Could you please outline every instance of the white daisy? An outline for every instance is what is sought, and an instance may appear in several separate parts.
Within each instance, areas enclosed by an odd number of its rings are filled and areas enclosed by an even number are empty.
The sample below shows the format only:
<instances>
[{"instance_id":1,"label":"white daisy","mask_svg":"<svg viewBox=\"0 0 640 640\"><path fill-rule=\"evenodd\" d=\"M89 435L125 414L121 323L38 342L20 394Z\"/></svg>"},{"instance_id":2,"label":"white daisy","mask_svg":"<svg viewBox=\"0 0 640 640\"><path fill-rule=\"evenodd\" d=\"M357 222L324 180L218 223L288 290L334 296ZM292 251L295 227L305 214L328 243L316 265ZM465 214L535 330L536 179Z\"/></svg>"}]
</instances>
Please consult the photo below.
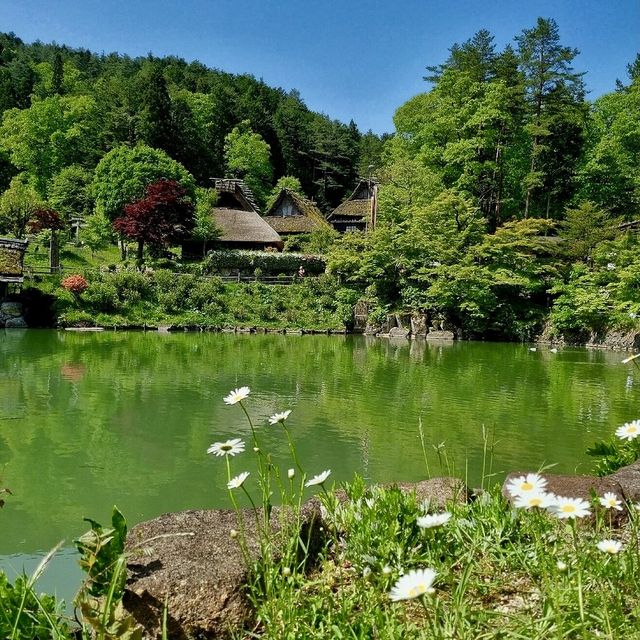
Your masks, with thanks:
<instances>
[{"instance_id":1,"label":"white daisy","mask_svg":"<svg viewBox=\"0 0 640 640\"><path fill-rule=\"evenodd\" d=\"M447 512L443 512L438 514L433 514L422 516L417 518L417 525L422 528L432 528L441 526L448 522L451 517L451 513Z\"/></svg>"},{"instance_id":2,"label":"white daisy","mask_svg":"<svg viewBox=\"0 0 640 640\"><path fill-rule=\"evenodd\" d=\"M243 400L249 396L250 392L250 388L245 386L232 390L224 399L224 402L229 405L235 404Z\"/></svg>"},{"instance_id":3,"label":"white daisy","mask_svg":"<svg viewBox=\"0 0 640 640\"><path fill-rule=\"evenodd\" d=\"M295 476L295 469L293 468L289 468L287 472L288 479L293 479Z\"/></svg>"},{"instance_id":4,"label":"white daisy","mask_svg":"<svg viewBox=\"0 0 640 640\"><path fill-rule=\"evenodd\" d=\"M600 551L614 555L618 553L622 550L622 543L619 541L610 539L606 539L597 543L597 547Z\"/></svg>"},{"instance_id":5,"label":"white daisy","mask_svg":"<svg viewBox=\"0 0 640 640\"><path fill-rule=\"evenodd\" d=\"M309 480L305 483L305 487L309 487L321 484L325 482L331 473L331 470L326 470L321 473L315 476Z\"/></svg>"},{"instance_id":6,"label":"white daisy","mask_svg":"<svg viewBox=\"0 0 640 640\"><path fill-rule=\"evenodd\" d=\"M269 419L269 423L273 425L277 424L279 422L283 422L287 419L291 412L291 410L286 410L286 411L272 415Z\"/></svg>"},{"instance_id":7,"label":"white daisy","mask_svg":"<svg viewBox=\"0 0 640 640\"><path fill-rule=\"evenodd\" d=\"M517 478L512 478L507 484L507 490L511 496L518 496L529 495L532 493L538 493L544 490L547 484L547 480L543 477L536 473L530 473L525 476L521 476Z\"/></svg>"},{"instance_id":8,"label":"white daisy","mask_svg":"<svg viewBox=\"0 0 640 640\"><path fill-rule=\"evenodd\" d=\"M633 420L632 422L626 423L617 429L615 433L616 436L623 440L628 440L630 441L636 438L640 435L640 420Z\"/></svg>"},{"instance_id":9,"label":"white daisy","mask_svg":"<svg viewBox=\"0 0 640 640\"><path fill-rule=\"evenodd\" d=\"M556 564L557 569L561 572L565 572L567 569L568 568L566 563L560 560L558 560Z\"/></svg>"},{"instance_id":10,"label":"white daisy","mask_svg":"<svg viewBox=\"0 0 640 640\"><path fill-rule=\"evenodd\" d=\"M532 491L522 495L515 495L514 506L517 508L530 509L535 507L540 508L548 508L552 506L555 500L555 495L541 491L536 492Z\"/></svg>"},{"instance_id":11,"label":"white daisy","mask_svg":"<svg viewBox=\"0 0 640 640\"><path fill-rule=\"evenodd\" d=\"M227 489L236 489L241 487L250 474L250 472L242 472L237 476L231 479L227 484Z\"/></svg>"},{"instance_id":12,"label":"white daisy","mask_svg":"<svg viewBox=\"0 0 640 640\"><path fill-rule=\"evenodd\" d=\"M616 494L612 492L608 492L598 499L602 506L607 509L614 509L620 511L622 510L622 502L618 498Z\"/></svg>"},{"instance_id":13,"label":"white daisy","mask_svg":"<svg viewBox=\"0 0 640 640\"><path fill-rule=\"evenodd\" d=\"M562 497L558 496L549 508L550 511L560 519L582 518L590 515L589 503L583 499L579 498Z\"/></svg>"},{"instance_id":14,"label":"white daisy","mask_svg":"<svg viewBox=\"0 0 640 640\"><path fill-rule=\"evenodd\" d=\"M241 439L237 438L221 442L213 443L207 450L207 452L216 456L223 456L227 455L234 456L245 451L245 444Z\"/></svg>"},{"instance_id":15,"label":"white daisy","mask_svg":"<svg viewBox=\"0 0 640 640\"><path fill-rule=\"evenodd\" d=\"M413 570L400 577L389 593L389 598L394 601L416 598L424 594L429 594L434 592L432 585L437 574L434 569L428 568L424 569Z\"/></svg>"}]
</instances>

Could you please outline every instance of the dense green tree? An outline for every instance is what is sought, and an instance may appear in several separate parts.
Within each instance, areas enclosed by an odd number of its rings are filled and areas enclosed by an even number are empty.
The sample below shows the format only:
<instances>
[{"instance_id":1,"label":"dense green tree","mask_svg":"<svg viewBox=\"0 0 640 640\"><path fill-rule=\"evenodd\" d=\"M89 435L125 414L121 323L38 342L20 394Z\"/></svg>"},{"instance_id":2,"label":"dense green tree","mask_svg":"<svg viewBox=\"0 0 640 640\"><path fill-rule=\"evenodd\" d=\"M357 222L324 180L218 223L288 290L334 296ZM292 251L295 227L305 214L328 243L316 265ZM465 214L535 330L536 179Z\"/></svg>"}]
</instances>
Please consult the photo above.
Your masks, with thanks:
<instances>
[{"instance_id":1,"label":"dense green tree","mask_svg":"<svg viewBox=\"0 0 640 640\"><path fill-rule=\"evenodd\" d=\"M110 221L123 214L126 205L143 197L147 185L161 178L176 180L184 187L188 196L193 200L195 196L195 183L193 178L185 168L162 151L143 145L138 145L132 148L125 146L119 147L106 154L98 164L95 170L93 185L93 192L96 204L96 211L106 216Z\"/></svg>"},{"instance_id":2,"label":"dense green tree","mask_svg":"<svg viewBox=\"0 0 640 640\"><path fill-rule=\"evenodd\" d=\"M18 238L23 238L29 223L36 211L44 206L43 202L36 191L28 182L26 174L21 174L12 178L9 188L0 195L0 234Z\"/></svg>"},{"instance_id":3,"label":"dense green tree","mask_svg":"<svg viewBox=\"0 0 640 640\"><path fill-rule=\"evenodd\" d=\"M260 135L252 131L249 121L245 120L228 134L225 139L225 159L227 172L229 176L243 179L253 192L259 204L264 206L274 171L270 161L270 148Z\"/></svg>"},{"instance_id":4,"label":"dense green tree","mask_svg":"<svg viewBox=\"0 0 640 640\"><path fill-rule=\"evenodd\" d=\"M283 189L286 189L304 197L305 195L300 182L299 179L294 176L283 176L278 179L275 185L269 195L265 206L265 210L271 207L278 197Z\"/></svg>"},{"instance_id":5,"label":"dense green tree","mask_svg":"<svg viewBox=\"0 0 640 640\"><path fill-rule=\"evenodd\" d=\"M91 186L93 179L93 173L80 165L68 165L52 178L48 191L48 200L52 207L67 219L77 216L87 217L92 213L94 203Z\"/></svg>"},{"instance_id":6,"label":"dense green tree","mask_svg":"<svg viewBox=\"0 0 640 640\"><path fill-rule=\"evenodd\" d=\"M148 69L144 69L141 75L142 94L137 131L140 140L152 147L164 150L170 154L174 153L177 146L173 120L171 100L161 66L155 63L150 63Z\"/></svg>"},{"instance_id":7,"label":"dense green tree","mask_svg":"<svg viewBox=\"0 0 640 640\"><path fill-rule=\"evenodd\" d=\"M526 124L524 130L530 140L529 169L524 181L526 193L523 215L527 217L537 200L537 210L544 211L548 218L553 198L566 201L567 195L564 191L565 181L570 180L580 148L580 139L584 122L584 87L581 74L574 72L571 64L579 50L561 45L558 26L554 20L539 18L533 29L525 29L516 39L520 67L523 73L525 92L528 107Z\"/></svg>"},{"instance_id":8,"label":"dense green tree","mask_svg":"<svg viewBox=\"0 0 640 640\"><path fill-rule=\"evenodd\" d=\"M5 112L0 130L0 146L9 156L12 163L18 168L27 173L40 194L45 198L50 180L66 166L75 163L87 166L93 166L99 156L99 145L100 131L95 101L89 96L54 96L35 102L27 109L12 109Z\"/></svg>"}]
</instances>

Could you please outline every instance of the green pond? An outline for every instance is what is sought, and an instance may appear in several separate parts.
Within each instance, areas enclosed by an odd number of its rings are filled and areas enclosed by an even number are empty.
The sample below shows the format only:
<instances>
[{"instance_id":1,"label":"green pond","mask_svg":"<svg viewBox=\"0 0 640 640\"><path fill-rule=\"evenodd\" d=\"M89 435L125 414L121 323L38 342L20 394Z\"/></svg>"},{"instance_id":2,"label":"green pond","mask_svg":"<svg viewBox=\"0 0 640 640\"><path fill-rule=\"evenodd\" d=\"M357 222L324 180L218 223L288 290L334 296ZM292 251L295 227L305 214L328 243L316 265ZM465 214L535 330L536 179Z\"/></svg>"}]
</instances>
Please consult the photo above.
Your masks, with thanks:
<instances>
[{"instance_id":1,"label":"green pond","mask_svg":"<svg viewBox=\"0 0 640 640\"><path fill-rule=\"evenodd\" d=\"M68 598L80 579L70 541L87 528L81 518L88 516L107 524L114 502L132 524L169 511L228 506L225 462L205 453L212 441L251 435L240 406L226 406L222 398L233 388L245 385L252 389L245 405L258 422L262 448L272 451L284 469L292 466L281 427L266 426L269 415L291 408L289 422L302 463L310 476L329 468L335 481L349 480L356 472L373 482L416 481L431 475L456 473L475 486L499 481L507 471L553 465L556 472L589 472L591 461L583 452L594 440L611 435L616 426L637 417L640 373L633 365L623 365L621 353L575 349L531 351L528 345L489 343L438 344L345 336L240 335L201 333L89 333L9 330L0 333L0 485L12 490L0 515L0 567L11 573L32 568L44 552L65 539L66 546L39 584ZM233 471L253 470L253 456L250 451L232 459ZM427 456L425 463L418 425L423 425Z\"/></svg>"}]
</instances>

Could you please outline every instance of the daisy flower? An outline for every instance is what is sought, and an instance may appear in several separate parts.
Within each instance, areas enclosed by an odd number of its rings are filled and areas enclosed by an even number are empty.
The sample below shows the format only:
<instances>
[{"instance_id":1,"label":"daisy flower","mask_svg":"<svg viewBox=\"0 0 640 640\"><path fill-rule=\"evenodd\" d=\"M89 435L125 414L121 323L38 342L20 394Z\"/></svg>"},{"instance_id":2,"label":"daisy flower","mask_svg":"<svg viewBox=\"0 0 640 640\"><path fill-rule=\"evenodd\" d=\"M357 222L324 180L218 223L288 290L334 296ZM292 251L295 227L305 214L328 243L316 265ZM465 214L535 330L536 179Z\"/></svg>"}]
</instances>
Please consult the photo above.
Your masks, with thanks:
<instances>
[{"instance_id":1,"label":"daisy flower","mask_svg":"<svg viewBox=\"0 0 640 640\"><path fill-rule=\"evenodd\" d=\"M633 420L632 422L626 423L620 427L616 430L615 435L619 438L623 440L628 440L630 441L636 438L640 435L640 420Z\"/></svg>"},{"instance_id":2,"label":"daisy flower","mask_svg":"<svg viewBox=\"0 0 640 640\"><path fill-rule=\"evenodd\" d=\"M614 509L620 511L622 510L622 502L618 498L616 494L612 492L608 492L598 499L602 506L607 509Z\"/></svg>"},{"instance_id":3,"label":"daisy flower","mask_svg":"<svg viewBox=\"0 0 640 640\"><path fill-rule=\"evenodd\" d=\"M389 593L389 597L392 601L396 601L416 598L424 594L429 594L434 592L432 584L437 574L435 570L429 568L423 569L413 570L400 577Z\"/></svg>"},{"instance_id":4,"label":"daisy flower","mask_svg":"<svg viewBox=\"0 0 640 640\"><path fill-rule=\"evenodd\" d=\"M443 512L438 514L433 514L422 516L417 518L417 525L422 528L432 528L441 526L448 522L451 517L451 513L447 512Z\"/></svg>"},{"instance_id":5,"label":"daisy flower","mask_svg":"<svg viewBox=\"0 0 640 640\"><path fill-rule=\"evenodd\" d=\"M229 405L235 404L243 400L249 396L250 392L250 388L245 386L232 390L224 399L224 402Z\"/></svg>"},{"instance_id":6,"label":"daisy flower","mask_svg":"<svg viewBox=\"0 0 640 640\"><path fill-rule=\"evenodd\" d=\"M286 410L286 411L272 415L269 419L269 424L274 425L280 422L284 422L287 419L291 412L291 410Z\"/></svg>"},{"instance_id":7,"label":"daisy flower","mask_svg":"<svg viewBox=\"0 0 640 640\"><path fill-rule=\"evenodd\" d=\"M507 485L507 490L512 497L519 496L528 495L534 492L538 493L544 490L548 481L537 473L530 473L525 476L521 476L510 480Z\"/></svg>"},{"instance_id":8,"label":"daisy flower","mask_svg":"<svg viewBox=\"0 0 640 640\"><path fill-rule=\"evenodd\" d=\"M558 496L549 508L550 511L560 519L582 518L590 515L589 503L585 499L578 498L562 497Z\"/></svg>"},{"instance_id":9,"label":"daisy flower","mask_svg":"<svg viewBox=\"0 0 640 640\"><path fill-rule=\"evenodd\" d=\"M622 543L619 541L610 539L606 539L597 543L597 548L601 551L610 554L614 555L618 553L622 550Z\"/></svg>"},{"instance_id":10,"label":"daisy flower","mask_svg":"<svg viewBox=\"0 0 640 640\"><path fill-rule=\"evenodd\" d=\"M237 476L231 479L227 484L227 488L231 490L232 489L236 489L241 487L250 474L250 472L242 472Z\"/></svg>"},{"instance_id":11,"label":"daisy flower","mask_svg":"<svg viewBox=\"0 0 640 640\"><path fill-rule=\"evenodd\" d=\"M325 482L331 473L331 470L326 470L321 473L315 476L309 480L305 483L305 487L309 487L321 484Z\"/></svg>"},{"instance_id":12,"label":"daisy flower","mask_svg":"<svg viewBox=\"0 0 640 640\"><path fill-rule=\"evenodd\" d=\"M207 450L207 452L216 456L223 456L227 455L234 456L245 451L245 444L241 439L237 438L221 442L213 443Z\"/></svg>"},{"instance_id":13,"label":"daisy flower","mask_svg":"<svg viewBox=\"0 0 640 640\"><path fill-rule=\"evenodd\" d=\"M552 506L555 500L555 496L541 491L533 492L533 491L523 495L516 495L514 501L514 506L517 508L530 509L535 507L540 508L548 508Z\"/></svg>"}]
</instances>

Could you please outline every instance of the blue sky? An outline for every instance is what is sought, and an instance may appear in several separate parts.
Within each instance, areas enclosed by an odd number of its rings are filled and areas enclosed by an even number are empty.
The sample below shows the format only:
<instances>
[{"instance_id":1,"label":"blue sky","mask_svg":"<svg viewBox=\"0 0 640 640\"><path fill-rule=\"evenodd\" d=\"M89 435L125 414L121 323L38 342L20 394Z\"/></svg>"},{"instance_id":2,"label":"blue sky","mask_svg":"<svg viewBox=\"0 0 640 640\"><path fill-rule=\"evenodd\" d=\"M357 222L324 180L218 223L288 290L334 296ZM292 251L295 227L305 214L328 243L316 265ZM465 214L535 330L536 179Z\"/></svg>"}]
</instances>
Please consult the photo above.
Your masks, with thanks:
<instances>
[{"instance_id":1,"label":"blue sky","mask_svg":"<svg viewBox=\"0 0 640 640\"><path fill-rule=\"evenodd\" d=\"M500 49L524 28L532 28L538 16L553 17L559 25L563 44L578 48L582 53L575 59L575 70L588 72L585 79L592 98L614 89L616 78L625 78L625 68L640 49L640 0L449 0L358 1L354 0L140 0L0 0L0 31L13 31L27 43L37 39L104 52L116 51L134 56L172 54L235 73L250 73L275 86L298 89L309 107L345 122L353 118L363 132L371 128L378 133L393 130L392 118L395 109L410 97L428 88L422 80L425 66L442 62L453 42L463 42L483 27L491 30Z\"/></svg>"}]
</instances>

